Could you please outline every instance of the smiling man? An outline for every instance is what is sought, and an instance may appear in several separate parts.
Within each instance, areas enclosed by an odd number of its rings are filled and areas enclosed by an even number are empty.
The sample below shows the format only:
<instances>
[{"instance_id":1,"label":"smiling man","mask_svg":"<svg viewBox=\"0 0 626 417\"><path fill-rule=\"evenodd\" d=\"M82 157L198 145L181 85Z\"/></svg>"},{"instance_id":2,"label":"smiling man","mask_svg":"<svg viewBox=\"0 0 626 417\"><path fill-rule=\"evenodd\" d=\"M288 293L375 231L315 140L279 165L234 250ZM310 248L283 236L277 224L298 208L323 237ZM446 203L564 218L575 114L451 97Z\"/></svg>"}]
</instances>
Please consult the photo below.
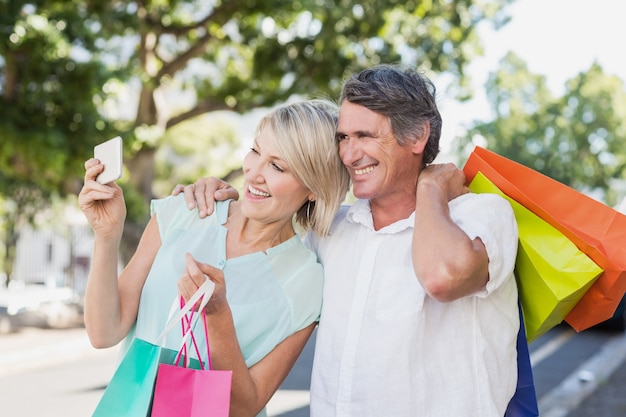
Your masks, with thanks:
<instances>
[{"instance_id":1,"label":"smiling man","mask_svg":"<svg viewBox=\"0 0 626 417\"><path fill-rule=\"evenodd\" d=\"M342 161L349 171L357 201L350 207L344 207L336 217L329 236L319 240L310 235L308 243L316 252L325 269L324 301L317 336L311 388L311 417L379 416L486 417L503 415L516 387L516 338L519 327L516 286L513 275L517 244L517 229L511 208L506 201L495 195L467 193L463 172L450 164L428 166L438 154L441 118L436 105L435 88L428 79L412 69L383 65L366 70L350 78L343 87L337 133Z\"/></svg>"}]
</instances>

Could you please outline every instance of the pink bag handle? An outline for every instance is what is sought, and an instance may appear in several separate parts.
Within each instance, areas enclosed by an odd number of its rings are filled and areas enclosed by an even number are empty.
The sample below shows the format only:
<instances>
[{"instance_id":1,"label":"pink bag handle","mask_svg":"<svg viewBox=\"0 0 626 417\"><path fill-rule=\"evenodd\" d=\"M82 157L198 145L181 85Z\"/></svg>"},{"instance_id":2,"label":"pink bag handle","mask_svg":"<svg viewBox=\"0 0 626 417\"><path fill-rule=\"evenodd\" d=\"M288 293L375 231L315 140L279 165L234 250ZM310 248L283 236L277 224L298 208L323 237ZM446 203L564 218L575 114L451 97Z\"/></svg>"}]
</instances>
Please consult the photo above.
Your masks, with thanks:
<instances>
[{"instance_id":1,"label":"pink bag handle","mask_svg":"<svg viewBox=\"0 0 626 417\"><path fill-rule=\"evenodd\" d=\"M192 309L189 313L184 315L181 319L181 325L184 338L187 332L190 336L190 337L198 358L202 370L205 369L197 343L194 334L192 327L192 322L195 311ZM207 352L207 360L208 370L212 370L212 366L208 333L208 327L204 308L201 313L204 331L205 341ZM178 366L182 355L187 357L187 345L185 342L177 354L176 361L176 366ZM181 308L184 304L184 300L181 296L180 303L181 301Z\"/></svg>"},{"instance_id":2,"label":"pink bag handle","mask_svg":"<svg viewBox=\"0 0 626 417\"><path fill-rule=\"evenodd\" d=\"M212 295L215 285L208 277L205 277L205 281L196 291L186 303L181 299L174 299L174 301L164 329L157 339L158 344L163 343L165 337L169 331L174 328L180 319L183 330L183 335L179 350L176 359L177 365L183 352L185 353L185 366L187 366L189 359L189 355L187 355L187 339L190 335L199 358L201 358L193 332L191 330L195 325L197 318L194 319L193 314L196 309L194 307L199 303L198 310L203 312ZM207 342L207 351L210 355L208 340L206 321L206 317L204 317L205 325L205 335ZM184 305L178 308L178 312L175 313L177 302ZM200 359L201 367L203 365Z\"/></svg>"},{"instance_id":3,"label":"pink bag handle","mask_svg":"<svg viewBox=\"0 0 626 417\"><path fill-rule=\"evenodd\" d=\"M199 359L200 359L200 355L194 335L190 328L192 327L191 323L193 316L193 311L192 309L189 318L186 314L181 317L181 325L183 341L183 344L176 357L175 365L178 366L181 358L181 352L185 357L185 367L187 366L189 357L187 352L186 333L189 332L197 355ZM181 295L180 300L180 306L182 310L185 305L184 299ZM199 360L200 364L203 370L202 360ZM187 330L185 329L187 324Z\"/></svg>"}]
</instances>

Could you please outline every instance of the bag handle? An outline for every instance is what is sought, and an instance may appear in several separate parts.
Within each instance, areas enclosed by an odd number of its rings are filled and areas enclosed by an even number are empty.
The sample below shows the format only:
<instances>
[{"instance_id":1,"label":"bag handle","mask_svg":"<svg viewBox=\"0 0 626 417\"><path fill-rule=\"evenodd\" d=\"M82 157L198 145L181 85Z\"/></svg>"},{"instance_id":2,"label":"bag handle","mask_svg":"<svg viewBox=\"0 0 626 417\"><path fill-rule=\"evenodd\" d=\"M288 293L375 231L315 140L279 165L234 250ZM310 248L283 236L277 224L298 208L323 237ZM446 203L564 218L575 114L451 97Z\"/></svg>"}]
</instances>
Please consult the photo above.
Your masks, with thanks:
<instances>
[{"instance_id":1,"label":"bag handle","mask_svg":"<svg viewBox=\"0 0 626 417\"><path fill-rule=\"evenodd\" d=\"M205 332L209 369L212 369L210 354L210 349L208 339L208 329L204 310L211 297L216 284L205 275L205 281L190 298L185 304L184 299L180 297L179 311L174 315L174 309L176 308L177 300L175 300L168 316L168 321L164 329L157 339L159 345L180 319L182 328L183 335L176 359L174 364L178 365L182 354L186 357L184 366L188 367L190 363L190 357L187 353L187 347L189 336L197 354L202 370L204 368L194 334L192 330L195 326L199 317L194 317L195 310L193 307L200 301L198 311L202 312L203 323Z\"/></svg>"},{"instance_id":2,"label":"bag handle","mask_svg":"<svg viewBox=\"0 0 626 417\"><path fill-rule=\"evenodd\" d=\"M161 334L158 336L156 344L160 345L165 337L177 323L180 320L189 313L200 299L201 303L198 310L203 311L212 295L215 287L215 283L205 276L205 281L196 291L183 307L174 315L170 314L169 320ZM174 309L178 301L178 296L174 301ZM186 340L186 334L183 338L184 343Z\"/></svg>"},{"instance_id":3,"label":"bag handle","mask_svg":"<svg viewBox=\"0 0 626 417\"><path fill-rule=\"evenodd\" d=\"M187 343L192 343L195 349L201 367L204 371L204 366L202 362L200 353L195 338L193 330L197 323L198 317L194 317L195 309L189 307L187 303L181 308L186 311L186 312L181 319L181 324L183 335L178 353L176 357L175 364L178 366L182 354L184 353L185 357L185 361L184 366L189 368L190 364L191 358L186 352L192 348ZM201 295L198 310L203 314L214 289L214 284L210 289L210 293ZM205 326L205 335L206 333L206 317L204 313L203 315ZM181 304L185 303L181 296ZM191 338L191 342L189 342L189 335ZM207 353L208 351L208 343L207 345Z\"/></svg>"},{"instance_id":4,"label":"bag handle","mask_svg":"<svg viewBox=\"0 0 626 417\"><path fill-rule=\"evenodd\" d=\"M184 354L186 359L184 364L188 368L190 359L186 353L187 349L187 336L191 334L191 343L193 345L197 355L201 369L204 370L205 368L201 358L200 352L194 335L193 327L191 323L194 313L193 309L188 316L183 317L182 322L184 337L184 344L179 351L176 357L175 364L179 365L181 356ZM206 313L203 308L200 313L202 317L204 331L206 350L207 348L207 361L208 371L213 369L212 365L209 340L208 335L208 327L206 317ZM188 327L185 331L185 321Z\"/></svg>"},{"instance_id":5,"label":"bag handle","mask_svg":"<svg viewBox=\"0 0 626 417\"><path fill-rule=\"evenodd\" d=\"M191 358L188 356L187 351L188 350L186 341L189 334L193 344L198 358L200 358L200 355L194 335L191 329L192 329L191 320L195 311L193 310L190 311L191 318L186 315L181 318L182 342L182 346L179 351L176 357L175 361L175 365L178 366L180 361L181 354L185 355L185 367L189 366ZM183 297L181 295L180 300L180 308L183 308L185 304ZM184 330L187 322L188 330ZM202 362L200 362L201 367L203 368Z\"/></svg>"}]
</instances>

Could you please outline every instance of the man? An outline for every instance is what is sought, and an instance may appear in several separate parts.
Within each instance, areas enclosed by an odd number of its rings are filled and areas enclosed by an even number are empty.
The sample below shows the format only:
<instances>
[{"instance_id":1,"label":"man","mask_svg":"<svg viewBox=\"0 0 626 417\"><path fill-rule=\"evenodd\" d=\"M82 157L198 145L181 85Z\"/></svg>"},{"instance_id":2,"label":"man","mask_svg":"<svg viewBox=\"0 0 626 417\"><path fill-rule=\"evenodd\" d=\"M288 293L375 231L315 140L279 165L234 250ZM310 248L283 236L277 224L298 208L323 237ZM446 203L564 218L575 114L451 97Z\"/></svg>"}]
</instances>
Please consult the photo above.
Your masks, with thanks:
<instances>
[{"instance_id":1,"label":"man","mask_svg":"<svg viewBox=\"0 0 626 417\"><path fill-rule=\"evenodd\" d=\"M467 193L463 172L452 165L429 165L438 154L441 119L436 105L434 84L413 69L384 65L362 71L348 79L342 90L337 135L342 160L350 174L357 202L339 211L328 237L318 240L309 234L308 245L315 250L325 269L324 301L318 329L311 385L311 413L313 417L375 416L502 417L517 385L516 338L519 327L516 286L513 273L517 247L517 230L512 209L504 199L494 195ZM202 209L206 206L204 184L199 181L195 198ZM186 188L187 199L193 204L192 187Z\"/></svg>"}]
</instances>

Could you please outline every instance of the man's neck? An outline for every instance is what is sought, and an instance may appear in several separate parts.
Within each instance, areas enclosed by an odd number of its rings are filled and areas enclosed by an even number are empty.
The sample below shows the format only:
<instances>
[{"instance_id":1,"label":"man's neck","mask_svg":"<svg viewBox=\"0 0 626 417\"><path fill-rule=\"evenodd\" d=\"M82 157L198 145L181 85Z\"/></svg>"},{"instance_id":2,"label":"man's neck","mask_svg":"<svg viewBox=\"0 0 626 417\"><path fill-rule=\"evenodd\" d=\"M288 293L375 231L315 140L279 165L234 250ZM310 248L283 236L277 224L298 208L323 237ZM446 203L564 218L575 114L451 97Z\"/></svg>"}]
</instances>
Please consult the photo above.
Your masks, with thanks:
<instances>
[{"instance_id":1,"label":"man's neck","mask_svg":"<svg viewBox=\"0 0 626 417\"><path fill-rule=\"evenodd\" d=\"M370 206L372 214L374 229L379 230L396 222L408 218L415 210L415 195L406 194L398 198L393 198L390 196L380 199L376 199L370 200Z\"/></svg>"}]
</instances>

